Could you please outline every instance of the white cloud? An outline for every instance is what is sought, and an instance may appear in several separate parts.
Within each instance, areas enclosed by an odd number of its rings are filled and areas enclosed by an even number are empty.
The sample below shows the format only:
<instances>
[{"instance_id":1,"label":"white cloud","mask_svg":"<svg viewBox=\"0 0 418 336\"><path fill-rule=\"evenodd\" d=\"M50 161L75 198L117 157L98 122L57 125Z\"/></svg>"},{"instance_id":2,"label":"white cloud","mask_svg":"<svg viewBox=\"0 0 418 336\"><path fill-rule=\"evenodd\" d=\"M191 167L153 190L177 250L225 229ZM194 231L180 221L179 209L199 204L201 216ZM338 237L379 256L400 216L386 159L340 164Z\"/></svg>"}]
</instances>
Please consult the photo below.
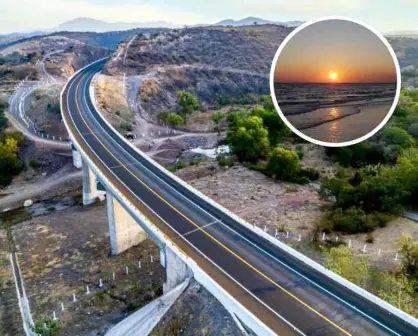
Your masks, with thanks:
<instances>
[{"instance_id":1,"label":"white cloud","mask_svg":"<svg viewBox=\"0 0 418 336\"><path fill-rule=\"evenodd\" d=\"M238 0L232 0L233 3L241 7L250 7L262 9L264 11L269 10L274 10L281 11L279 10L293 11L301 13L317 13L328 14L337 11L354 10L365 7L368 1L369 0L246 0L242 1Z\"/></svg>"},{"instance_id":2,"label":"white cloud","mask_svg":"<svg viewBox=\"0 0 418 336\"><path fill-rule=\"evenodd\" d=\"M197 14L179 10L174 10L170 7L160 5L142 4L122 4L118 5L94 4L81 0L39 0L35 1L31 0L10 0L2 4L0 14L0 32L5 32L40 29L53 27L66 20L73 19L77 17L89 17L103 20L111 22L121 21L126 22L139 22L164 20L180 24L189 24L208 21L204 15Z\"/></svg>"}]
</instances>

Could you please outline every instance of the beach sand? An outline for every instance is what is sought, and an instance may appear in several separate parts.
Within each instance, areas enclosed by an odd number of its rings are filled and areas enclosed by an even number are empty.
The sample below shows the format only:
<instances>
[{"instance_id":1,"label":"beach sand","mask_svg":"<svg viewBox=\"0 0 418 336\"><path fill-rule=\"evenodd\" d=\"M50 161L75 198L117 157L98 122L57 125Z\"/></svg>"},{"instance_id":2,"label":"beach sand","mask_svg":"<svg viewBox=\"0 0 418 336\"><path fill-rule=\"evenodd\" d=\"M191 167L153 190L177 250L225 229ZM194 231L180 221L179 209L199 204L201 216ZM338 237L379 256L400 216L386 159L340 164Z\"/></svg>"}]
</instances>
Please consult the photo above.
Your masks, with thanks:
<instances>
[{"instance_id":1,"label":"beach sand","mask_svg":"<svg viewBox=\"0 0 418 336\"><path fill-rule=\"evenodd\" d=\"M343 118L360 112L359 108L355 106L336 106L334 107L325 107L317 109L311 112L300 114L302 115L291 115L287 116L287 118L291 124L299 130L310 128L329 122Z\"/></svg>"},{"instance_id":2,"label":"beach sand","mask_svg":"<svg viewBox=\"0 0 418 336\"><path fill-rule=\"evenodd\" d=\"M383 121L390 109L392 102L383 102L362 106L358 106L360 113L353 114L343 118L324 123L320 125L301 130L301 132L314 139L326 142L336 143L354 140L365 135L374 129Z\"/></svg>"}]
</instances>

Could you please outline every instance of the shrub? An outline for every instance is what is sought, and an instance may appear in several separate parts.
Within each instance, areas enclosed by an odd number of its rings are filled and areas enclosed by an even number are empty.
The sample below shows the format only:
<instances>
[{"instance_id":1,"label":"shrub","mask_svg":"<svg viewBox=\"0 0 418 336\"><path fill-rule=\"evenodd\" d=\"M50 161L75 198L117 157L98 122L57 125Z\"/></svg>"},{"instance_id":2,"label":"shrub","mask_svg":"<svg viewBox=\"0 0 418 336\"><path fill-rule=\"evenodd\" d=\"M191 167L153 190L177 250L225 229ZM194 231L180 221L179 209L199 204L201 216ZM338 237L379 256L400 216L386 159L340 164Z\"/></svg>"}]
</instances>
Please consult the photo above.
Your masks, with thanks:
<instances>
[{"instance_id":1,"label":"shrub","mask_svg":"<svg viewBox=\"0 0 418 336\"><path fill-rule=\"evenodd\" d=\"M33 169L39 169L40 167L40 163L36 160L29 160L29 166Z\"/></svg>"},{"instance_id":2,"label":"shrub","mask_svg":"<svg viewBox=\"0 0 418 336\"><path fill-rule=\"evenodd\" d=\"M351 207L344 210L340 208L333 211L331 215L331 220L333 223L334 229L338 231L353 233L365 231L365 224L367 220L366 212L360 208L355 207Z\"/></svg>"},{"instance_id":3,"label":"shrub","mask_svg":"<svg viewBox=\"0 0 418 336\"><path fill-rule=\"evenodd\" d=\"M301 168L297 173L298 176L301 177L305 177L312 181L318 180L320 175L317 169L316 169L312 167L307 167L309 168Z\"/></svg>"},{"instance_id":4,"label":"shrub","mask_svg":"<svg viewBox=\"0 0 418 336\"><path fill-rule=\"evenodd\" d=\"M326 213L319 223L318 226L325 232L335 230L349 233L370 232L378 227L384 227L386 224L392 217L386 214L375 212L367 214L362 208L353 206L345 209L341 208L337 208Z\"/></svg>"},{"instance_id":5,"label":"shrub","mask_svg":"<svg viewBox=\"0 0 418 336\"><path fill-rule=\"evenodd\" d=\"M21 146L23 144L24 138L24 134L19 131L6 131L1 138L1 139L4 143L7 139L12 139L16 141L17 145L17 146Z\"/></svg>"},{"instance_id":6,"label":"shrub","mask_svg":"<svg viewBox=\"0 0 418 336\"><path fill-rule=\"evenodd\" d=\"M58 103L53 103L55 104L48 103L47 106L47 111L51 113L53 113L60 114L61 112L60 108L60 104Z\"/></svg>"},{"instance_id":7,"label":"shrub","mask_svg":"<svg viewBox=\"0 0 418 336\"><path fill-rule=\"evenodd\" d=\"M157 117L158 117L158 120L160 123L167 124L167 120L168 114L170 112L160 112Z\"/></svg>"},{"instance_id":8,"label":"shrub","mask_svg":"<svg viewBox=\"0 0 418 336\"><path fill-rule=\"evenodd\" d=\"M385 144L390 145L395 145L399 146L403 148L407 148L415 145L415 141L408 132L400 128L394 127L386 127L380 134L380 138Z\"/></svg>"},{"instance_id":9,"label":"shrub","mask_svg":"<svg viewBox=\"0 0 418 336\"><path fill-rule=\"evenodd\" d=\"M295 175L300 169L299 159L296 152L280 147L276 147L272 152L271 156L267 164L266 168L266 172L270 175L278 179L291 180L293 179Z\"/></svg>"},{"instance_id":10,"label":"shrub","mask_svg":"<svg viewBox=\"0 0 418 336\"><path fill-rule=\"evenodd\" d=\"M168 165L167 168L169 171L174 172L181 169L185 168L186 165L185 164L183 161L180 160L175 163Z\"/></svg>"},{"instance_id":11,"label":"shrub","mask_svg":"<svg viewBox=\"0 0 418 336\"><path fill-rule=\"evenodd\" d=\"M248 168L252 170L260 172L265 174L268 175L268 173L266 171L266 167L265 165L257 164L252 164L254 165L249 165Z\"/></svg>"},{"instance_id":12,"label":"shrub","mask_svg":"<svg viewBox=\"0 0 418 336\"><path fill-rule=\"evenodd\" d=\"M171 127L177 127L184 123L184 119L181 116L174 112L169 112L167 116L166 121Z\"/></svg>"},{"instance_id":13,"label":"shrub","mask_svg":"<svg viewBox=\"0 0 418 336\"><path fill-rule=\"evenodd\" d=\"M374 238L372 233L370 232L369 231L366 238L366 242L369 243L374 243Z\"/></svg>"},{"instance_id":14,"label":"shrub","mask_svg":"<svg viewBox=\"0 0 418 336\"><path fill-rule=\"evenodd\" d=\"M125 121L123 121L119 123L118 127L117 127L119 131L124 132L131 132L133 129L132 124L129 123Z\"/></svg>"},{"instance_id":15,"label":"shrub","mask_svg":"<svg viewBox=\"0 0 418 336\"><path fill-rule=\"evenodd\" d=\"M407 117L408 113L408 111L404 108L400 106L396 106L396 107L393 113L393 116L400 118L402 118Z\"/></svg>"},{"instance_id":16,"label":"shrub","mask_svg":"<svg viewBox=\"0 0 418 336\"><path fill-rule=\"evenodd\" d=\"M219 156L217 157L217 161L219 165L219 166L224 167L229 167L233 166L234 162L232 158L230 157L223 156Z\"/></svg>"},{"instance_id":17,"label":"shrub","mask_svg":"<svg viewBox=\"0 0 418 336\"><path fill-rule=\"evenodd\" d=\"M198 102L196 97L194 96L189 92L184 90L181 90L177 92L177 103L179 107L181 115L182 115L185 119L187 115L192 113L198 106Z\"/></svg>"},{"instance_id":18,"label":"shrub","mask_svg":"<svg viewBox=\"0 0 418 336\"><path fill-rule=\"evenodd\" d=\"M54 336L59 334L60 328L59 321L55 321L49 318L45 317L35 321L34 325L31 325L30 329L35 333L38 335L43 336Z\"/></svg>"},{"instance_id":19,"label":"shrub","mask_svg":"<svg viewBox=\"0 0 418 336\"><path fill-rule=\"evenodd\" d=\"M297 183L303 185L309 184L310 182L309 178L305 176L296 176L291 180L295 183Z\"/></svg>"},{"instance_id":20,"label":"shrub","mask_svg":"<svg viewBox=\"0 0 418 336\"><path fill-rule=\"evenodd\" d=\"M268 136L268 131L263 126L263 121L260 117L254 116L245 116L244 114L232 113L227 116L229 127L227 138L227 141L230 146L233 153L237 156L240 161L252 162L256 162L258 159L267 157L269 153L270 148Z\"/></svg>"},{"instance_id":21,"label":"shrub","mask_svg":"<svg viewBox=\"0 0 418 336\"><path fill-rule=\"evenodd\" d=\"M418 137L418 123L415 123L411 124L408 128L408 132L414 136L414 137Z\"/></svg>"},{"instance_id":22,"label":"shrub","mask_svg":"<svg viewBox=\"0 0 418 336\"><path fill-rule=\"evenodd\" d=\"M349 167L350 166L358 168L368 164L375 164L386 161L384 153L384 148L377 144L372 144L365 142L357 144L351 146L335 148L327 148L325 153L329 156L333 156L335 160L340 164L345 167Z\"/></svg>"}]
</instances>

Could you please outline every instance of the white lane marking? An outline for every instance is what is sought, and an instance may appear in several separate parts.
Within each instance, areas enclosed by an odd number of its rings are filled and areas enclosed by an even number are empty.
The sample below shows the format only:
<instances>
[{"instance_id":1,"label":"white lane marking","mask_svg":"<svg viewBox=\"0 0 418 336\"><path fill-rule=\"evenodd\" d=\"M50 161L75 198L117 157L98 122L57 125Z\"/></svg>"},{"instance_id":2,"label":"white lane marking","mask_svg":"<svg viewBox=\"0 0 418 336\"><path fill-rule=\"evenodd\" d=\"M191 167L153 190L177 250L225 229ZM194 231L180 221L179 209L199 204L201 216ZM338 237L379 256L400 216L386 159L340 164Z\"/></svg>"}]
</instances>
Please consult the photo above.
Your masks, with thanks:
<instances>
[{"instance_id":1,"label":"white lane marking","mask_svg":"<svg viewBox=\"0 0 418 336\"><path fill-rule=\"evenodd\" d=\"M132 166L137 165L139 164L137 160L136 162L130 162L125 164L121 164L109 167L107 168L111 169L114 169L124 167Z\"/></svg>"},{"instance_id":2,"label":"white lane marking","mask_svg":"<svg viewBox=\"0 0 418 336\"><path fill-rule=\"evenodd\" d=\"M184 236L183 237L191 234L198 231L201 231L201 229L211 226L221 221L217 220L216 221L206 224L198 228L196 228L185 233L180 236ZM180 237L176 237L172 240L176 240Z\"/></svg>"},{"instance_id":3,"label":"white lane marking","mask_svg":"<svg viewBox=\"0 0 418 336\"><path fill-rule=\"evenodd\" d=\"M190 241L183 237L180 237L191 246L200 254L234 282L251 296L257 301L269 310L275 315L301 335L308 336L278 313L270 307L234 278L201 251ZM170 228L178 235L181 235L178 231L162 218L151 208L145 203L111 170L109 170L114 176L126 189L130 191L133 196L141 203L151 211L157 217ZM85 143L104 166L107 167L103 161L98 155L84 139ZM71 119L77 131L81 134L80 130L75 123L73 117L71 113L69 113ZM241 305L251 314L256 318L257 318L254 314L245 308L245 306L236 299L240 305ZM74 83L74 81L72 81L68 89L68 93L70 91L71 87ZM67 107L69 110L69 99L67 93ZM202 272L208 276L202 268ZM74 78L71 79L74 80Z\"/></svg>"},{"instance_id":4,"label":"white lane marking","mask_svg":"<svg viewBox=\"0 0 418 336\"><path fill-rule=\"evenodd\" d=\"M84 132L86 133L82 133L82 135L88 135L101 134L105 132L93 132L95 133L91 132Z\"/></svg>"},{"instance_id":5,"label":"white lane marking","mask_svg":"<svg viewBox=\"0 0 418 336\"><path fill-rule=\"evenodd\" d=\"M251 242L235 231L231 229L233 231L242 238L250 243L272 259L277 261L296 274L302 277L307 280L318 288L329 294L343 303L361 314L372 321L376 323L387 330L398 336L402 336L383 324L354 306L324 288L312 280L304 276L300 273L285 263L279 260L271 255L266 251L255 244ZM228 226L223 223L217 218L213 215L205 210L174 188L145 166L139 161L137 161L141 166L162 182L174 191L191 204L205 213L214 219L221 222L221 224L229 228ZM112 141L118 145L124 152L134 160L136 159L123 147L116 140L111 137ZM98 121L97 123L102 130L104 131L99 133L106 133L104 128ZM85 90L87 85L87 81L86 80ZM85 96L84 99L87 103ZM95 120L96 118L92 115Z\"/></svg>"}]
</instances>

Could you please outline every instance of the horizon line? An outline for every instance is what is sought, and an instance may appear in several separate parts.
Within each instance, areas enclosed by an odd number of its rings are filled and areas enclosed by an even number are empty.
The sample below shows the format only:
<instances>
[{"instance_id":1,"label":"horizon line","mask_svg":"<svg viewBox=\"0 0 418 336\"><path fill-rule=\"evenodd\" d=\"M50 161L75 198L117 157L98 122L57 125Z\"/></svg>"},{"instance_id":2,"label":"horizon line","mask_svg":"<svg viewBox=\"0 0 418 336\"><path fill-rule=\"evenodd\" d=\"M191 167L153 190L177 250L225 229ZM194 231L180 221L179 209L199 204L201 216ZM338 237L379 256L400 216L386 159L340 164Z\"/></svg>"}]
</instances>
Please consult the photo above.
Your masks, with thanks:
<instances>
[{"instance_id":1,"label":"horizon line","mask_svg":"<svg viewBox=\"0 0 418 336\"><path fill-rule=\"evenodd\" d=\"M386 82L330 82L332 81L328 82L324 81L325 82L280 82L274 81L274 84L395 84L397 83L397 79L396 81Z\"/></svg>"}]
</instances>

